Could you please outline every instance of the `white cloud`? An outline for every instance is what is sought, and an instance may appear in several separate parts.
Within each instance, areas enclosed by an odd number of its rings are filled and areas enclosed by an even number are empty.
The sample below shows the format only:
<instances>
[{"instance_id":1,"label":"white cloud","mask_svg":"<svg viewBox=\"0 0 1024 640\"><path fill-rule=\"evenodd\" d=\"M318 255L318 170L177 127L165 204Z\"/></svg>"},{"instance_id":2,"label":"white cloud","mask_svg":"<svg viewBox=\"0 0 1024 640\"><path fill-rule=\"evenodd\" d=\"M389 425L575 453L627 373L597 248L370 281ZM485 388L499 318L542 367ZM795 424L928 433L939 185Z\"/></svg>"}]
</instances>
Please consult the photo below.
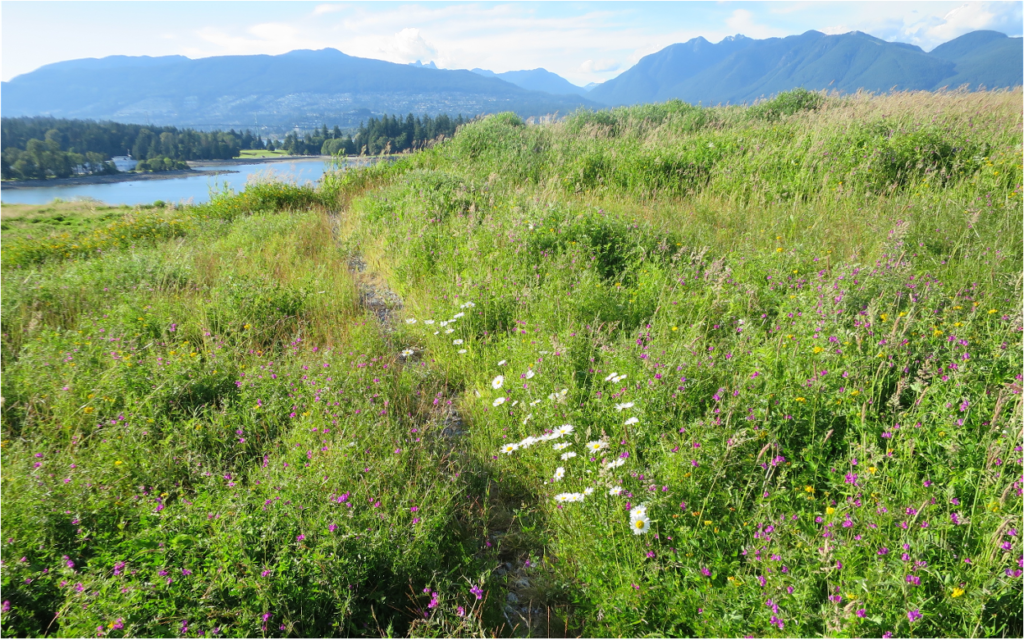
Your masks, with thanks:
<instances>
[{"instance_id":1,"label":"white cloud","mask_svg":"<svg viewBox=\"0 0 1024 640\"><path fill-rule=\"evenodd\" d=\"M918 36L937 43L945 42L975 30L990 29L1003 27L1007 21L1015 21L1019 28L1021 21L1021 5L1017 3L1004 3L972 2L961 6L944 15L941 20L920 30Z\"/></svg>"},{"instance_id":2,"label":"white cloud","mask_svg":"<svg viewBox=\"0 0 1024 640\"><path fill-rule=\"evenodd\" d=\"M611 59L600 59L598 60L588 59L581 64L579 68L582 72L589 74L614 72L621 68L621 64L615 60Z\"/></svg>"},{"instance_id":3,"label":"white cloud","mask_svg":"<svg viewBox=\"0 0 1024 640\"><path fill-rule=\"evenodd\" d=\"M408 63L420 60L425 63L434 60L438 54L437 48L426 41L422 36L419 29L413 28L405 28L388 39L378 48L378 52L386 61Z\"/></svg>"},{"instance_id":4,"label":"white cloud","mask_svg":"<svg viewBox=\"0 0 1024 640\"><path fill-rule=\"evenodd\" d=\"M203 57L213 55L281 54L298 49L314 49L329 46L312 38L296 25L285 23L261 23L250 26L241 36L221 29L210 27L198 29L193 33L207 46L198 46L186 47L185 54L194 57Z\"/></svg>"},{"instance_id":5,"label":"white cloud","mask_svg":"<svg viewBox=\"0 0 1024 640\"><path fill-rule=\"evenodd\" d=\"M726 25L735 31L735 33L744 35L751 38L760 39L774 37L781 37L792 34L781 29L755 23L753 14L749 11L744 9L736 9L725 21Z\"/></svg>"},{"instance_id":6,"label":"white cloud","mask_svg":"<svg viewBox=\"0 0 1024 640\"><path fill-rule=\"evenodd\" d=\"M322 4L315 7L313 11L313 15L322 15L341 11L345 9L345 5L339 4Z\"/></svg>"}]
</instances>

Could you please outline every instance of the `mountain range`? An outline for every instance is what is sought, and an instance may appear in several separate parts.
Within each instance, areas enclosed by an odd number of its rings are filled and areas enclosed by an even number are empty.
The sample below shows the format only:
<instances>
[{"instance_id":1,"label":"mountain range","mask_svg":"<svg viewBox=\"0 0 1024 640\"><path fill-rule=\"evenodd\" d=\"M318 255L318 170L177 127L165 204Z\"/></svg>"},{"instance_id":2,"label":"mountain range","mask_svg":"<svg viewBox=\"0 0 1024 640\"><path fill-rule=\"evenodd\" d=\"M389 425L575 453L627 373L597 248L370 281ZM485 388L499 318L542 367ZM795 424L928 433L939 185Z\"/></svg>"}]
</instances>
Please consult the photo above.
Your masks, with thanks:
<instances>
[{"instance_id":1,"label":"mountain range","mask_svg":"<svg viewBox=\"0 0 1024 640\"><path fill-rule=\"evenodd\" d=\"M857 31L836 36L810 31L800 35L760 40L737 35L713 44L701 37L667 47L644 58L617 77L597 86L579 87L544 69L503 72L437 69L433 62L406 65L350 56L333 49L293 51L282 55L222 56L194 60L181 56L149 57L114 56L50 64L1 84L3 116L45 115L201 127L247 127L257 122L277 128L329 124L347 127L385 113L472 115L510 110L525 117L675 99L704 104L747 103L791 89L852 91L929 90L966 85L971 89L1010 87L1024 85L1023 40L992 31L974 31L926 52L911 44L888 42Z\"/></svg>"},{"instance_id":2,"label":"mountain range","mask_svg":"<svg viewBox=\"0 0 1024 640\"><path fill-rule=\"evenodd\" d=\"M876 92L894 90L934 90L968 85L971 89L1012 87L1024 84L1024 48L1021 40L993 31L975 31L944 44L927 53L915 45L888 42L860 32L835 35L809 31L801 35L757 40L738 35L713 44L701 37L673 45L645 57L629 70L591 90L586 97L611 106L679 99L697 104L746 103L798 87L814 90L833 89L846 94L861 89Z\"/></svg>"},{"instance_id":3,"label":"mountain range","mask_svg":"<svg viewBox=\"0 0 1024 640\"><path fill-rule=\"evenodd\" d=\"M404 113L466 115L503 111L527 114L567 113L580 107L601 107L578 96L561 96L525 89L500 79L462 70L440 70L350 56L333 49L292 51L278 56L260 55L211 57L194 60L180 56L152 57L117 56L54 63L1 84L3 116L47 115L66 118L108 119L117 121L207 127L250 126L255 123L284 126L327 123L353 127L372 115Z\"/></svg>"}]
</instances>

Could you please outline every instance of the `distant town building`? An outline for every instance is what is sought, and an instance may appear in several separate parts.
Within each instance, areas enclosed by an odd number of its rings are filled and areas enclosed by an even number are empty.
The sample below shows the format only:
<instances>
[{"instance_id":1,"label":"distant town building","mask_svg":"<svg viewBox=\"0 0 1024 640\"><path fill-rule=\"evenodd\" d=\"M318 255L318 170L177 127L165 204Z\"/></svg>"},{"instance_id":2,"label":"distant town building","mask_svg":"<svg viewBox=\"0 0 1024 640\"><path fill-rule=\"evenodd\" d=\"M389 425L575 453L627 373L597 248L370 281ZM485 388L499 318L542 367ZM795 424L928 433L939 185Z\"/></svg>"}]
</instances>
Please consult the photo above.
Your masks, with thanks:
<instances>
[{"instance_id":1,"label":"distant town building","mask_svg":"<svg viewBox=\"0 0 1024 640\"><path fill-rule=\"evenodd\" d=\"M113 156L111 159L118 171L124 172L133 170L137 166L138 162L129 156Z\"/></svg>"}]
</instances>

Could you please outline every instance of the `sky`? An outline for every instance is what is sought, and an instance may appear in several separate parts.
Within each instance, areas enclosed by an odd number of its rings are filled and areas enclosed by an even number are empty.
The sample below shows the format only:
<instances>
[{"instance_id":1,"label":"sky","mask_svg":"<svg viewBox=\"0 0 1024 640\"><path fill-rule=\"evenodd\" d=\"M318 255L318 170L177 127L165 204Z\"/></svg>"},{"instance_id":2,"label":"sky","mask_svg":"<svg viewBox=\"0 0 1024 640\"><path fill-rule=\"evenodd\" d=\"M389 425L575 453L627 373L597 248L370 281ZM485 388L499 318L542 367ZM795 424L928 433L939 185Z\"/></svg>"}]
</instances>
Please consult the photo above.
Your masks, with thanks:
<instances>
[{"instance_id":1,"label":"sky","mask_svg":"<svg viewBox=\"0 0 1024 640\"><path fill-rule=\"evenodd\" d=\"M702 36L713 43L735 33L754 38L783 37L814 29L831 35L858 30L886 40L915 44L927 51L962 34L979 29L991 29L1013 36L1022 36L1024 2L789 2L424 2L176 1L56 2L34 1L1 1L2 57L0 75L4 81L57 61L115 55L182 55L192 58L226 55L279 54L298 49L334 48L351 55L400 63L433 61L441 69L485 68L496 72L543 67L579 85L608 80L629 68L644 56L671 44Z\"/></svg>"}]
</instances>

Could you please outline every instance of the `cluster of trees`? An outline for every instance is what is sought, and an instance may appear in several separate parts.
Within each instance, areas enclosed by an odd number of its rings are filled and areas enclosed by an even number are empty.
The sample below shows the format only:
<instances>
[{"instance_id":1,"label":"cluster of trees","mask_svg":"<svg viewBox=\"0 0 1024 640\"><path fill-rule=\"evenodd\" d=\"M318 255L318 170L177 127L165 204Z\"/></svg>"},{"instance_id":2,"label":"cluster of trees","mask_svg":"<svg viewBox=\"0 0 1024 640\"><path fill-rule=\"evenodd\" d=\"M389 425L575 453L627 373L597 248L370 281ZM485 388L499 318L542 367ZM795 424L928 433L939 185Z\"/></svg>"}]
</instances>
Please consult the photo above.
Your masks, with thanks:
<instances>
[{"instance_id":1,"label":"cluster of trees","mask_svg":"<svg viewBox=\"0 0 1024 640\"><path fill-rule=\"evenodd\" d=\"M116 173L118 169L109 161L113 156L129 155L138 162L137 171L160 171L187 168L187 160L214 160L235 158L245 149L283 150L292 155L373 155L402 152L417 149L453 135L458 127L470 121L460 115L454 119L446 115L417 117L410 113L404 118L386 115L361 124L354 134L342 132L338 125L329 131L326 125L307 134L289 133L280 141L262 139L258 132L214 131L204 132L167 126L163 127L42 117L0 118L0 164L3 179L40 179L52 177L66 177L77 174Z\"/></svg>"},{"instance_id":2,"label":"cluster of trees","mask_svg":"<svg viewBox=\"0 0 1024 640\"><path fill-rule=\"evenodd\" d=\"M139 170L156 171L187 167L184 161L228 159L238 156L241 149L263 149L265 144L258 133L229 131L198 132L194 130L118 123L59 119L46 117L0 118L0 143L3 149L0 157L3 179L67 177L76 173L116 173L116 168L108 161L112 156L127 155L140 162Z\"/></svg>"},{"instance_id":3,"label":"cluster of trees","mask_svg":"<svg viewBox=\"0 0 1024 640\"><path fill-rule=\"evenodd\" d=\"M332 132L324 125L319 129L303 136L289 132L277 147L268 146L268 148L280 148L294 155L377 155L383 153L396 153L421 148L437 140L454 135L457 128L470 121L460 115L454 119L444 114L432 119L429 115L417 117L410 113L403 119L393 115L369 119L367 123L362 123L354 135L344 134L336 125Z\"/></svg>"},{"instance_id":4,"label":"cluster of trees","mask_svg":"<svg viewBox=\"0 0 1024 640\"><path fill-rule=\"evenodd\" d=\"M470 121L461 115L453 119L444 114L432 118L427 114L421 119L410 114L403 120L395 116L384 116L380 119L370 118L367 124L361 124L355 137L360 153L375 155L382 153L394 153L421 148L439 139L453 136L457 128Z\"/></svg>"}]
</instances>

